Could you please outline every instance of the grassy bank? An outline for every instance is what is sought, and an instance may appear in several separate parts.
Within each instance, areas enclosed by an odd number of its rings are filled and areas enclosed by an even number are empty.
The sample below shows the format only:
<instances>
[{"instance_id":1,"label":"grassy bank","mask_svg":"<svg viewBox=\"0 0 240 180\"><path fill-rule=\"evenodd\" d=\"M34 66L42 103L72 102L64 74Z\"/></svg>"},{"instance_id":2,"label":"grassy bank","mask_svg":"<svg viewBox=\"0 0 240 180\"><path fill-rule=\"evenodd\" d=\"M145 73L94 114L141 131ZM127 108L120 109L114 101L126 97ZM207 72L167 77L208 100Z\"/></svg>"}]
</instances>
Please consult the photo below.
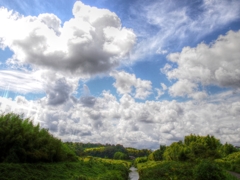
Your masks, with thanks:
<instances>
[{"instance_id":1,"label":"grassy bank","mask_svg":"<svg viewBox=\"0 0 240 180\"><path fill-rule=\"evenodd\" d=\"M20 164L12 163L0 163L0 176L2 180L14 180L18 179L31 180L61 180L59 179L69 180L124 180L128 179L128 169L131 163L126 161L111 160L98 158L86 157L88 158L83 158L78 161L80 162L72 162L50 163L31 163L33 164L27 163Z\"/></svg>"},{"instance_id":2,"label":"grassy bank","mask_svg":"<svg viewBox=\"0 0 240 180\"><path fill-rule=\"evenodd\" d=\"M205 180L210 179L233 180L237 180L237 179L218 166L214 163L207 162L199 163L188 162L170 161L146 161L148 162L138 163L137 166L140 177L140 180L194 180Z\"/></svg>"}]
</instances>

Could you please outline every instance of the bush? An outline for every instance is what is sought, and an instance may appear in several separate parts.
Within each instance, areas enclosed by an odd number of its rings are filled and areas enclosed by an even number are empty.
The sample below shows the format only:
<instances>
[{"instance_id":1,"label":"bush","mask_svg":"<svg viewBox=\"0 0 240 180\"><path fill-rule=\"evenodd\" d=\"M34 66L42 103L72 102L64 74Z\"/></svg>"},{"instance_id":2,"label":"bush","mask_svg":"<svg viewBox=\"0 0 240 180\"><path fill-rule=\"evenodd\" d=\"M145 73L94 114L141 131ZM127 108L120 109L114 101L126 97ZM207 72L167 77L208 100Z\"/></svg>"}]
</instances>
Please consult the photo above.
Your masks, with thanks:
<instances>
[{"instance_id":1,"label":"bush","mask_svg":"<svg viewBox=\"0 0 240 180\"><path fill-rule=\"evenodd\" d=\"M128 158L128 157L125 153L119 152L117 152L115 153L113 158L119 160L127 160Z\"/></svg>"},{"instance_id":2,"label":"bush","mask_svg":"<svg viewBox=\"0 0 240 180\"><path fill-rule=\"evenodd\" d=\"M226 179L225 175L224 174L224 170L220 168L217 164L211 161L203 160L200 164L195 167L194 172L194 176L196 180L222 180Z\"/></svg>"},{"instance_id":3,"label":"bush","mask_svg":"<svg viewBox=\"0 0 240 180\"><path fill-rule=\"evenodd\" d=\"M143 163L148 161L148 157L139 157L135 159L133 165L134 163L134 165L136 168L138 163Z\"/></svg>"},{"instance_id":4,"label":"bush","mask_svg":"<svg viewBox=\"0 0 240 180\"><path fill-rule=\"evenodd\" d=\"M41 129L39 125L34 126L31 120L27 119L23 119L18 115L12 113L3 115L0 116L0 162L24 163L46 162L72 161L76 161L77 159L74 153L58 139L54 137L45 129Z\"/></svg>"}]
</instances>

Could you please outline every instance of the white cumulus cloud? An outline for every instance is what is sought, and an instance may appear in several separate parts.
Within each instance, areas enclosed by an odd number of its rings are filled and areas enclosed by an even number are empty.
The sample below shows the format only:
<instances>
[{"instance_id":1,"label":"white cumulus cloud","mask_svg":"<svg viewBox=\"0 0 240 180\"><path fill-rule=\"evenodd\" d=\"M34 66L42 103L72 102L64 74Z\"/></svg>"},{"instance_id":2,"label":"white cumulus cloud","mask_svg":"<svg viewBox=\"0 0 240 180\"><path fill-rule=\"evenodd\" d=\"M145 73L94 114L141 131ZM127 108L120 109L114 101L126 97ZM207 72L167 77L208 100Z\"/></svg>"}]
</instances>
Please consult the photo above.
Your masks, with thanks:
<instances>
[{"instance_id":1,"label":"white cumulus cloud","mask_svg":"<svg viewBox=\"0 0 240 180\"><path fill-rule=\"evenodd\" d=\"M110 74L116 79L116 82L113 84L115 88L116 88L118 93L123 94L132 94L133 92L134 97L140 99L144 99L148 97L152 92L151 93L152 88L152 84L151 81L145 80L141 80L140 78L136 78L135 74L130 74L126 72L122 71L118 72L116 71ZM135 91L132 90L135 89Z\"/></svg>"},{"instance_id":2,"label":"white cumulus cloud","mask_svg":"<svg viewBox=\"0 0 240 180\"><path fill-rule=\"evenodd\" d=\"M106 9L100 9L86 5L79 1L74 4L73 11L74 17L62 24L60 19L55 14L41 14L38 16L24 16L4 8L0 8L0 22L5 25L0 28L0 43L2 48L8 47L12 50L14 54L12 58L8 60L8 63L16 65L21 64L29 64L36 68L44 68L75 75L82 76L89 76L109 71L119 65L124 57L130 52L133 45L134 45L136 36L132 30L121 26L120 20L116 14Z\"/></svg>"},{"instance_id":3,"label":"white cumulus cloud","mask_svg":"<svg viewBox=\"0 0 240 180\"><path fill-rule=\"evenodd\" d=\"M198 85L200 84L204 86L211 85L216 85L222 87L239 88L240 86L240 31L235 32L230 30L226 35L218 37L218 39L209 45L202 43L194 48L184 47L180 53L173 53L168 55L168 59L174 63L178 64L177 68L169 68L169 65L167 65L163 68L162 72L166 73L167 77L170 79L177 79L177 82L172 85L169 89L170 94L174 96L183 96L187 95L198 98L202 96L202 97L206 97L206 93L204 92L193 95L190 95L198 91Z\"/></svg>"}]
</instances>

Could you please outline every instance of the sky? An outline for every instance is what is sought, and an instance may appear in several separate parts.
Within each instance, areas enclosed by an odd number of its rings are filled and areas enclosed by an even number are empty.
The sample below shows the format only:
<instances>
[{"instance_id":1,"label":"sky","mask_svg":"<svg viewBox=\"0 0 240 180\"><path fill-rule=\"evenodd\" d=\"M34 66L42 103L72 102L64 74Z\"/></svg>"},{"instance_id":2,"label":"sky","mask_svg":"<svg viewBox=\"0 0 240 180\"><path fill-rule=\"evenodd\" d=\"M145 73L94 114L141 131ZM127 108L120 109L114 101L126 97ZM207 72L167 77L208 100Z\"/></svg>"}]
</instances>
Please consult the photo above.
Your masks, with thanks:
<instances>
[{"instance_id":1,"label":"sky","mask_svg":"<svg viewBox=\"0 0 240 180\"><path fill-rule=\"evenodd\" d=\"M184 136L191 134L204 135L212 135L224 142L240 146L240 0L154 0L150 1L138 0L84 0L80 1L70 0L24 0L20 1L6 0L0 0L0 113L14 112L32 120L63 141L121 144L128 147L157 149L161 143L169 145L173 142L183 140Z\"/></svg>"}]
</instances>

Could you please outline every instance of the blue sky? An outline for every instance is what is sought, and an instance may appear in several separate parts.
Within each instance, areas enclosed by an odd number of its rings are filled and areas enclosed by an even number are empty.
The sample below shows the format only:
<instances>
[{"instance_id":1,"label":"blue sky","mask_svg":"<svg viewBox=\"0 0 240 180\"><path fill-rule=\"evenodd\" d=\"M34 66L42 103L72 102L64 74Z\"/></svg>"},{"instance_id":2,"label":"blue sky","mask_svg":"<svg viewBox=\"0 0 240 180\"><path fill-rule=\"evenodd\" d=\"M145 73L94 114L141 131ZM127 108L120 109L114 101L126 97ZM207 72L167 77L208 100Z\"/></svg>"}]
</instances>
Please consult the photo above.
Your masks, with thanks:
<instances>
[{"instance_id":1,"label":"blue sky","mask_svg":"<svg viewBox=\"0 0 240 180\"><path fill-rule=\"evenodd\" d=\"M239 146L240 132L240 60L240 4L238 0L225 1L210 0L178 1L156 0L148 2L142 0L124 1L97 0L85 1L62 0L44 1L33 0L13 1L0 0L0 96L0 112L16 112L31 118L63 141L79 141L83 142L118 143L139 148L156 148L161 144L166 144L183 139L185 135L192 133L203 135L211 134L224 141Z\"/></svg>"}]
</instances>

